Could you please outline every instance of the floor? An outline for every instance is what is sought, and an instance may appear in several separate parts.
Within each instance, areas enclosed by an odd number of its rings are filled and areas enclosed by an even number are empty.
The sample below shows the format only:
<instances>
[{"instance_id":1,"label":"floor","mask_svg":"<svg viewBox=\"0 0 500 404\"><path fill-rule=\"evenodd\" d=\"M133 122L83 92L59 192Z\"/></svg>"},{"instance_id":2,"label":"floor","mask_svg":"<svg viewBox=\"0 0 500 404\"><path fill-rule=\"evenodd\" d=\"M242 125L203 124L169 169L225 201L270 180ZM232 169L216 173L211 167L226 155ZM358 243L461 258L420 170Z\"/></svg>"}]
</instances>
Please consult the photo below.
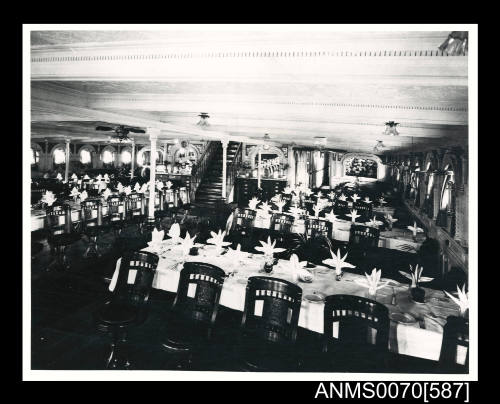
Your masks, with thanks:
<instances>
[{"instance_id":1,"label":"floor","mask_svg":"<svg viewBox=\"0 0 500 404\"><path fill-rule=\"evenodd\" d=\"M38 240L44 243L44 249L32 262L32 328L31 365L32 369L60 370L95 370L104 369L106 356L109 348L109 340L106 336L97 331L92 320L92 314L96 309L109 295L107 289L116 261L117 248L113 247L119 244L123 248L144 248L151 235L140 235L134 227L125 228L118 241L111 233L101 237L99 244L106 253L99 259L84 259L82 255L86 247L86 240L80 240L68 249L68 254L72 266L71 270L60 272L45 270L50 258L48 246L42 238ZM162 330L165 324L165 312L173 302L174 294L159 290L153 290L150 300L151 304L148 319L142 326L136 328L129 336L129 354L133 369L156 370L171 370L178 369L177 359L164 352L161 348ZM221 307L219 311L217 333L214 342L204 354L202 360L191 365L191 370L207 370L234 371L239 369L235 362L231 349L227 349L235 339L242 313ZM434 367L427 362L397 355L391 368L399 372L434 372ZM319 335L300 328L297 342L299 351L319 355L317 350L320 345ZM33 239L37 238L38 234L33 234ZM340 371L333 367L330 371Z\"/></svg>"}]
</instances>

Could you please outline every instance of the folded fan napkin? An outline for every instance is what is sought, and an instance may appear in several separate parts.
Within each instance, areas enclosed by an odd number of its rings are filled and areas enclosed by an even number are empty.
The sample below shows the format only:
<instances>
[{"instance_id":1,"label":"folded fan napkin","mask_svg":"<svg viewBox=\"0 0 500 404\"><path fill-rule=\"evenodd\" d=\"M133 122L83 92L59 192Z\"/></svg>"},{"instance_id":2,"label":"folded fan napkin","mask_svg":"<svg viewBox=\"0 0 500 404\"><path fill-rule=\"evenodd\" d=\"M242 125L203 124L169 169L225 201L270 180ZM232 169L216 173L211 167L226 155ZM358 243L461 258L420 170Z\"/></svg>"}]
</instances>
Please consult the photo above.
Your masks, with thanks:
<instances>
[{"instance_id":1,"label":"folded fan napkin","mask_svg":"<svg viewBox=\"0 0 500 404\"><path fill-rule=\"evenodd\" d=\"M335 271L338 276L342 273L342 268L355 268L356 266L346 262L345 261L348 255L348 253L346 253L344 257L341 256L340 249L338 249L337 254L334 254L330 249L330 253L332 258L326 259L322 261L325 264L330 266L335 267Z\"/></svg>"},{"instance_id":2,"label":"folded fan napkin","mask_svg":"<svg viewBox=\"0 0 500 404\"><path fill-rule=\"evenodd\" d=\"M84 180L88 180L91 178L86 174L85 173Z\"/></svg>"},{"instance_id":3,"label":"folded fan napkin","mask_svg":"<svg viewBox=\"0 0 500 404\"><path fill-rule=\"evenodd\" d=\"M85 190L80 193L80 201L84 201L88 198L88 194L86 190Z\"/></svg>"},{"instance_id":4,"label":"folded fan napkin","mask_svg":"<svg viewBox=\"0 0 500 404\"><path fill-rule=\"evenodd\" d=\"M64 178L62 176L59 172L56 177L56 179L61 180Z\"/></svg>"},{"instance_id":5,"label":"folded fan napkin","mask_svg":"<svg viewBox=\"0 0 500 404\"><path fill-rule=\"evenodd\" d=\"M173 223L169 230L168 235L172 240L175 243L179 242L180 232L180 227L178 223Z\"/></svg>"},{"instance_id":6,"label":"folded fan napkin","mask_svg":"<svg viewBox=\"0 0 500 404\"><path fill-rule=\"evenodd\" d=\"M163 182L161 181L157 181L156 186L157 190L162 191L164 186Z\"/></svg>"},{"instance_id":7,"label":"folded fan napkin","mask_svg":"<svg viewBox=\"0 0 500 404\"><path fill-rule=\"evenodd\" d=\"M164 237L164 230L159 231L155 228L154 228L151 234L151 238L152 238L150 242L148 242L148 246L151 247L157 247L161 244Z\"/></svg>"},{"instance_id":8,"label":"folded fan napkin","mask_svg":"<svg viewBox=\"0 0 500 404\"><path fill-rule=\"evenodd\" d=\"M73 187L70 194L71 197L79 197L77 196L81 194L80 193L78 189L79 188Z\"/></svg>"},{"instance_id":9,"label":"folded fan napkin","mask_svg":"<svg viewBox=\"0 0 500 404\"><path fill-rule=\"evenodd\" d=\"M255 210L257 209L257 205L261 202L260 201L258 198L254 197L250 200L249 199L248 207L251 209Z\"/></svg>"},{"instance_id":10,"label":"folded fan napkin","mask_svg":"<svg viewBox=\"0 0 500 404\"><path fill-rule=\"evenodd\" d=\"M166 189L170 189L172 186L173 185L171 181L167 181L165 184L165 186L168 188Z\"/></svg>"},{"instance_id":11,"label":"folded fan napkin","mask_svg":"<svg viewBox=\"0 0 500 404\"><path fill-rule=\"evenodd\" d=\"M443 292L452 300L452 301L458 305L460 310L460 314L463 316L468 309L469 307L468 293L465 292L465 284L464 284L462 289L461 290L457 284L458 299L446 291Z\"/></svg>"},{"instance_id":12,"label":"folded fan napkin","mask_svg":"<svg viewBox=\"0 0 500 404\"><path fill-rule=\"evenodd\" d=\"M112 194L112 193L109 188L107 188L103 191L102 195L105 200L107 200Z\"/></svg>"},{"instance_id":13,"label":"folded fan napkin","mask_svg":"<svg viewBox=\"0 0 500 404\"><path fill-rule=\"evenodd\" d=\"M275 248L276 242L276 240L272 241L269 235L266 243L266 241L259 241L261 245L256 247L255 246L255 250L262 252L264 255L272 257L274 253L278 253L286 250L283 248Z\"/></svg>"},{"instance_id":14,"label":"folded fan napkin","mask_svg":"<svg viewBox=\"0 0 500 404\"><path fill-rule=\"evenodd\" d=\"M184 238L180 238L181 246L182 253L184 257L188 255L189 255L191 249L194 245L194 242L197 236L196 234L192 239L188 231L186 231L186 234Z\"/></svg>"},{"instance_id":15,"label":"folded fan napkin","mask_svg":"<svg viewBox=\"0 0 500 404\"><path fill-rule=\"evenodd\" d=\"M362 286L369 288L369 294L374 295L378 289L380 289L388 285L389 283L388 281L384 282L380 282L381 270L376 271L378 270L374 267L370 275L365 272L365 279L361 279L355 278L355 282Z\"/></svg>"},{"instance_id":16,"label":"folded fan napkin","mask_svg":"<svg viewBox=\"0 0 500 404\"><path fill-rule=\"evenodd\" d=\"M141 187L139 183L140 182L136 182L134 186L134 191L138 193L139 193L140 189L141 191Z\"/></svg>"},{"instance_id":17,"label":"folded fan napkin","mask_svg":"<svg viewBox=\"0 0 500 404\"><path fill-rule=\"evenodd\" d=\"M336 215L334 213L333 208L330 213L326 213L325 215L325 219L333 223L336 219Z\"/></svg>"},{"instance_id":18,"label":"folded fan napkin","mask_svg":"<svg viewBox=\"0 0 500 404\"><path fill-rule=\"evenodd\" d=\"M286 201L285 201L281 199L280 199L274 204L278 207L278 211L281 213L283 211L283 207L286 205Z\"/></svg>"},{"instance_id":19,"label":"folded fan napkin","mask_svg":"<svg viewBox=\"0 0 500 404\"><path fill-rule=\"evenodd\" d=\"M139 193L146 193L148 189L148 185L149 184L145 183L141 186Z\"/></svg>"},{"instance_id":20,"label":"folded fan napkin","mask_svg":"<svg viewBox=\"0 0 500 404\"><path fill-rule=\"evenodd\" d=\"M41 200L42 202L47 204L48 206L52 206L53 204L56 200L57 199L52 191L46 191Z\"/></svg>"},{"instance_id":21,"label":"folded fan napkin","mask_svg":"<svg viewBox=\"0 0 500 404\"><path fill-rule=\"evenodd\" d=\"M226 235L226 232L219 229L218 233L216 233L212 231L210 233L212 237L208 239L207 240L207 244L211 244L216 246L216 250L219 254L221 252L223 247L230 245L231 245L231 242L224 242L223 240Z\"/></svg>"},{"instance_id":22,"label":"folded fan napkin","mask_svg":"<svg viewBox=\"0 0 500 404\"><path fill-rule=\"evenodd\" d=\"M127 195L130 195L132 191L132 190L130 186L125 186L127 187L123 188L123 192Z\"/></svg>"},{"instance_id":23,"label":"folded fan napkin","mask_svg":"<svg viewBox=\"0 0 500 404\"><path fill-rule=\"evenodd\" d=\"M120 183L122 182L118 182L117 187L117 189L119 193L123 193L124 188L122 184Z\"/></svg>"},{"instance_id":24,"label":"folded fan napkin","mask_svg":"<svg viewBox=\"0 0 500 404\"><path fill-rule=\"evenodd\" d=\"M312 282L314 278L313 274L306 269L307 261L299 261L297 254L292 254L289 260L284 263L285 268L289 268L290 272L292 273L292 277L295 283L299 280L306 282Z\"/></svg>"}]
</instances>

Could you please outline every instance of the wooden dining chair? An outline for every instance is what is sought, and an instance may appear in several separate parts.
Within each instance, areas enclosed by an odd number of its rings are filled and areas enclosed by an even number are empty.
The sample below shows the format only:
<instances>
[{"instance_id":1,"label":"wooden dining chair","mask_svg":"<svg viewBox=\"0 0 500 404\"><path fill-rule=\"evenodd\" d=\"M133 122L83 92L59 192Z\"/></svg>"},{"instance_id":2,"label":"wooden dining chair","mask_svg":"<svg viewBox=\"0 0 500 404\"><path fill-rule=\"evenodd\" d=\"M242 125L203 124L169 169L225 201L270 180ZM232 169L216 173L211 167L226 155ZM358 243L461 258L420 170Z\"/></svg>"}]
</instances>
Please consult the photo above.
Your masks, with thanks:
<instances>
[{"instance_id":1,"label":"wooden dining chair","mask_svg":"<svg viewBox=\"0 0 500 404\"><path fill-rule=\"evenodd\" d=\"M66 270L71 268L66 254L67 247L75 243L80 239L80 235L74 228L71 217L71 207L66 204L61 205L57 205L46 208L46 218L47 240L50 247L51 254L54 258L48 266L46 270Z\"/></svg>"},{"instance_id":2,"label":"wooden dining chair","mask_svg":"<svg viewBox=\"0 0 500 404\"><path fill-rule=\"evenodd\" d=\"M462 317L452 316L448 316L447 321L443 329L443 337L439 361L439 368L441 372L452 373L468 373L469 365L469 321ZM458 359L462 357L463 361Z\"/></svg>"},{"instance_id":3,"label":"wooden dining chair","mask_svg":"<svg viewBox=\"0 0 500 404\"><path fill-rule=\"evenodd\" d=\"M244 310L241 321L240 334L235 351L240 370L249 371L295 371L300 367L299 357L296 348L297 331L302 297L302 289L295 284L278 278L256 276L248 279L246 290Z\"/></svg>"},{"instance_id":4,"label":"wooden dining chair","mask_svg":"<svg viewBox=\"0 0 500 404\"><path fill-rule=\"evenodd\" d=\"M88 244L83 256L85 258L98 256L97 257L102 255L98 247L97 239L99 235L105 232L109 227L103 222L102 203L99 197L95 199L87 199L81 203L81 208L82 216L81 220L82 232L88 239Z\"/></svg>"},{"instance_id":5,"label":"wooden dining chair","mask_svg":"<svg viewBox=\"0 0 500 404\"><path fill-rule=\"evenodd\" d=\"M126 197L127 213L127 222L137 227L138 232L142 233L144 225L147 219L146 213L145 199L143 194L133 192Z\"/></svg>"},{"instance_id":6,"label":"wooden dining chair","mask_svg":"<svg viewBox=\"0 0 500 404\"><path fill-rule=\"evenodd\" d=\"M366 372L376 370L383 370L386 366L390 323L388 310L386 306L373 300L357 296L342 294L326 296L323 317L324 324L322 349L323 356L321 361L313 365L316 371L345 371Z\"/></svg>"},{"instance_id":7,"label":"wooden dining chair","mask_svg":"<svg viewBox=\"0 0 500 404\"><path fill-rule=\"evenodd\" d=\"M348 201L344 201L337 199L334 206L334 213L339 216L347 215L350 211L348 203Z\"/></svg>"},{"instance_id":8,"label":"wooden dining chair","mask_svg":"<svg viewBox=\"0 0 500 404\"><path fill-rule=\"evenodd\" d=\"M235 245L240 244L243 248L246 244L251 243L253 238L255 221L257 213L256 210L248 208L234 208L232 222L229 232L228 239ZM250 248L249 245L245 247Z\"/></svg>"},{"instance_id":9,"label":"wooden dining chair","mask_svg":"<svg viewBox=\"0 0 500 404\"><path fill-rule=\"evenodd\" d=\"M111 344L109 354L106 360L106 369L126 369L132 367L127 352L127 334L130 329L143 323L148 316L149 298L159 259L156 254L142 251L128 251L122 258L116 285L111 296L93 315L98 330L107 333L111 338Z\"/></svg>"},{"instance_id":10,"label":"wooden dining chair","mask_svg":"<svg viewBox=\"0 0 500 404\"><path fill-rule=\"evenodd\" d=\"M371 203L367 203L363 201L358 201L353 203L353 209L358 211L356 212L361 216L358 220L366 222L373 218L372 209L372 205Z\"/></svg>"},{"instance_id":11,"label":"wooden dining chair","mask_svg":"<svg viewBox=\"0 0 500 404\"><path fill-rule=\"evenodd\" d=\"M113 231L116 237L120 235L121 231L125 228L126 224L127 212L127 205L123 196L114 195L109 197L108 196L107 205L108 207L107 222L110 227Z\"/></svg>"},{"instance_id":12,"label":"wooden dining chair","mask_svg":"<svg viewBox=\"0 0 500 404\"><path fill-rule=\"evenodd\" d=\"M377 248L380 234L380 230L374 227L362 225L353 224L351 225L349 243L352 248L353 245L362 249L366 249Z\"/></svg>"},{"instance_id":13,"label":"wooden dining chair","mask_svg":"<svg viewBox=\"0 0 500 404\"><path fill-rule=\"evenodd\" d=\"M322 219L310 217L306 219L305 224L306 238L326 237L331 238L332 228L332 223L328 221Z\"/></svg>"},{"instance_id":14,"label":"wooden dining chair","mask_svg":"<svg viewBox=\"0 0 500 404\"><path fill-rule=\"evenodd\" d=\"M207 263L197 262L186 262L181 272L176 296L171 309L167 312L166 325L163 335L162 347L166 352L175 356L176 366L182 368L188 366L192 363L193 357L211 339L217 316L220 296L226 274L221 268Z\"/></svg>"}]
</instances>

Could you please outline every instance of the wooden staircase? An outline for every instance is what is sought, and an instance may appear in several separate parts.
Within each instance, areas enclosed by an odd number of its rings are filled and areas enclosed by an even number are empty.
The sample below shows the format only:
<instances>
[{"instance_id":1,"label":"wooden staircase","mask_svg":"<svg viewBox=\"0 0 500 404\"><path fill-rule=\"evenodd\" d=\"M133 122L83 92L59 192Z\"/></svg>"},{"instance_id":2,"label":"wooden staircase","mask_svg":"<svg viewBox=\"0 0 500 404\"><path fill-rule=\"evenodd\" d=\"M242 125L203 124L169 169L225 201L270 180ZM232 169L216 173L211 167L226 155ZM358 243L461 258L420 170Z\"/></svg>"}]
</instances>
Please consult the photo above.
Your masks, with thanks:
<instances>
[{"instance_id":1,"label":"wooden staircase","mask_svg":"<svg viewBox=\"0 0 500 404\"><path fill-rule=\"evenodd\" d=\"M200 208L215 208L222 198L222 155L223 153L222 144L218 142L214 153L212 159L198 188L196 191L194 205ZM227 149L227 166L230 166L235 158L239 146L239 142L229 142ZM227 190L228 193L231 190Z\"/></svg>"}]
</instances>

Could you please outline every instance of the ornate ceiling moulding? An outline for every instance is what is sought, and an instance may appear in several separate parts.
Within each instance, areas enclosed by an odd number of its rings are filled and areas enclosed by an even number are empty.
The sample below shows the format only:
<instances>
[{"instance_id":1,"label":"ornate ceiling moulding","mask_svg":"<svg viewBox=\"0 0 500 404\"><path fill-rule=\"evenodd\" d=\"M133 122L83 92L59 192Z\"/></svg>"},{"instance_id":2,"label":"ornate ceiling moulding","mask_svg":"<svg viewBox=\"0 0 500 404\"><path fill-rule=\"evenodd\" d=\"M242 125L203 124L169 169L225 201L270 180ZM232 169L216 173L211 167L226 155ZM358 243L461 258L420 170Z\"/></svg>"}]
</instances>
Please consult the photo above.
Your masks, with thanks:
<instances>
[{"instance_id":1,"label":"ornate ceiling moulding","mask_svg":"<svg viewBox=\"0 0 500 404\"><path fill-rule=\"evenodd\" d=\"M326 57L460 57L459 55L455 56L451 56L440 50L375 50L353 51L297 51L262 50L258 51L237 51L215 52L173 52L114 54L87 55L41 56L32 56L31 63L77 62L115 61L148 60L177 59L195 59L230 58L300 58L307 57L311 58ZM84 51L103 51L98 48L94 49L88 48ZM48 52L55 52L51 50L37 51L41 53Z\"/></svg>"}]
</instances>

